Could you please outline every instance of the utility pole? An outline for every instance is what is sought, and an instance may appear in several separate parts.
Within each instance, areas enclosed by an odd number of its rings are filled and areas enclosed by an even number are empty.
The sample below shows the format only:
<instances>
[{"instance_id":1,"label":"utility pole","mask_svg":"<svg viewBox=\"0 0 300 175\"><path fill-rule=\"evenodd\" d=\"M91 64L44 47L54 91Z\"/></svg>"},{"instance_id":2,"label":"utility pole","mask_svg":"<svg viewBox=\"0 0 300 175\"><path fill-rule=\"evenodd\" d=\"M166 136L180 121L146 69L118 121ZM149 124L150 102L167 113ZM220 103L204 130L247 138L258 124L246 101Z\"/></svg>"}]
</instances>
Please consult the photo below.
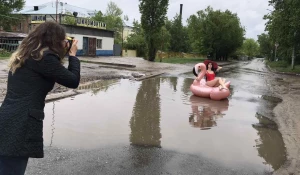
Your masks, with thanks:
<instances>
[{"instance_id":1,"label":"utility pole","mask_svg":"<svg viewBox=\"0 0 300 175\"><path fill-rule=\"evenodd\" d=\"M58 17L57 18L58 10L58 0L56 0L56 22L59 20L57 19Z\"/></svg>"}]
</instances>

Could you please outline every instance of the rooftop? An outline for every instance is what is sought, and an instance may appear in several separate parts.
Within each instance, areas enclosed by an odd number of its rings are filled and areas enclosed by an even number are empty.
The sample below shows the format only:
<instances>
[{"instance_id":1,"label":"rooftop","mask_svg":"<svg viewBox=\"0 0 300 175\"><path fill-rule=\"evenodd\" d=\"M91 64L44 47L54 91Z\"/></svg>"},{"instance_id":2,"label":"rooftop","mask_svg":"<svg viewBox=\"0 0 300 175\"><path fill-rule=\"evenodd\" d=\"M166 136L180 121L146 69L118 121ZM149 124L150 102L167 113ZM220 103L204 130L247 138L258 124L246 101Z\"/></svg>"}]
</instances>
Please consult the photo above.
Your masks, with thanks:
<instances>
[{"instance_id":1,"label":"rooftop","mask_svg":"<svg viewBox=\"0 0 300 175\"><path fill-rule=\"evenodd\" d=\"M38 15L52 15L56 14L56 1L52 1L44 4L33 6L25 6L21 11L17 12L14 13L19 14ZM95 12L94 10L90 10L83 8L74 6L63 2L59 2L58 5L57 11L62 14L66 14L66 12L74 13L72 12L78 12L78 17L89 17L94 16ZM37 9L34 8L37 7Z\"/></svg>"}]
</instances>

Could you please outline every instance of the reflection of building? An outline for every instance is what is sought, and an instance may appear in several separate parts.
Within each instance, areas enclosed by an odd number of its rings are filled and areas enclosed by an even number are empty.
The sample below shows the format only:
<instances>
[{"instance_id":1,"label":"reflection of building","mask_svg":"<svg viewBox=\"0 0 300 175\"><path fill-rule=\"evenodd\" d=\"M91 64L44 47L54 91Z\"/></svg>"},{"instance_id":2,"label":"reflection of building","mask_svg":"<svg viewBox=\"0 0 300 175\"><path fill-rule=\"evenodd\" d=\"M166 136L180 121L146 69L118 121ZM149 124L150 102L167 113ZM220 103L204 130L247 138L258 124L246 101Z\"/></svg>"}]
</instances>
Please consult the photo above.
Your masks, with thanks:
<instances>
[{"instance_id":1,"label":"reflection of building","mask_svg":"<svg viewBox=\"0 0 300 175\"><path fill-rule=\"evenodd\" d=\"M224 112L228 110L229 104L229 100L227 99L220 101L214 101L210 99L206 98L201 98L194 95L190 97L190 100L192 108L192 113L190 117L189 116L189 121L192 126L195 127L203 129L209 129L212 127L217 126L216 120L219 118L222 118L224 114L221 113Z\"/></svg>"},{"instance_id":2,"label":"reflection of building","mask_svg":"<svg viewBox=\"0 0 300 175\"><path fill-rule=\"evenodd\" d=\"M130 126L131 130L130 139L131 144L136 146L155 147L161 147L161 143L160 138L161 140L160 125L160 97L159 93L160 85L160 79L154 78L155 79L144 80L141 85L137 94L136 99L135 105L132 113L132 117L130 121Z\"/></svg>"},{"instance_id":3,"label":"reflection of building","mask_svg":"<svg viewBox=\"0 0 300 175\"><path fill-rule=\"evenodd\" d=\"M61 2L57 3L55 1L36 6L29 6L18 12L15 14L21 14L24 19L17 26L13 26L12 29L15 32L28 33L34 30L37 26L46 21L57 21L61 23L66 30L68 36L75 37L78 41L78 51L77 55L82 56L82 55L89 56L113 56L114 32L106 30L106 24L98 21L94 21L89 18L95 15L95 11L73 6L69 4Z\"/></svg>"}]
</instances>

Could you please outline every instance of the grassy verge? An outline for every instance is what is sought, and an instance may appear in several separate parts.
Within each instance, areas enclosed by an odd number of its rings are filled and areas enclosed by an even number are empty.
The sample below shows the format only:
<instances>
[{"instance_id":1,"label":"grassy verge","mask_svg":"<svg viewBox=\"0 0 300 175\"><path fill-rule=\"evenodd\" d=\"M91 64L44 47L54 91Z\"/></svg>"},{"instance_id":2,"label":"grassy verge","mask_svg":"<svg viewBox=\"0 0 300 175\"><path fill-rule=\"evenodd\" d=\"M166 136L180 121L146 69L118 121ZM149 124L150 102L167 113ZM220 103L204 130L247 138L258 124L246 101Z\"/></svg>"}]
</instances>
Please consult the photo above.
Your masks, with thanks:
<instances>
[{"instance_id":1,"label":"grassy verge","mask_svg":"<svg viewBox=\"0 0 300 175\"><path fill-rule=\"evenodd\" d=\"M9 52L4 50L0 50L0 60L4 60L9 58L10 57L12 53Z\"/></svg>"},{"instance_id":2,"label":"grassy verge","mask_svg":"<svg viewBox=\"0 0 300 175\"><path fill-rule=\"evenodd\" d=\"M163 58L162 61L164 63L181 64L192 63L197 63L201 62L205 60L205 58L179 58L175 57L173 58ZM155 58L155 62L160 62L160 60L158 57L156 60Z\"/></svg>"},{"instance_id":3,"label":"grassy verge","mask_svg":"<svg viewBox=\"0 0 300 175\"><path fill-rule=\"evenodd\" d=\"M290 65L287 62L281 61L274 62L268 61L267 64L272 70L280 72L293 73L300 73L300 65L295 65L295 66L294 70L292 70Z\"/></svg>"}]
</instances>

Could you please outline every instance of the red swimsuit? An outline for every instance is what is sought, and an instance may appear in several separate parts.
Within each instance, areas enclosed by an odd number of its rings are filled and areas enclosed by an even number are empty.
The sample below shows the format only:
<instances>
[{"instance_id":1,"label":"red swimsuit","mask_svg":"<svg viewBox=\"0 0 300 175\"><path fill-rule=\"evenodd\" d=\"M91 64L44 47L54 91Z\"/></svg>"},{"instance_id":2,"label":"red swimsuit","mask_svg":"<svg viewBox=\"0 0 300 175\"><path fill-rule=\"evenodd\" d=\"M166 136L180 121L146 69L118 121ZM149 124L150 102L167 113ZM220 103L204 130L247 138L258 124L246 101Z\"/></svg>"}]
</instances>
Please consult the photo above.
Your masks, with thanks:
<instances>
[{"instance_id":1,"label":"red swimsuit","mask_svg":"<svg viewBox=\"0 0 300 175\"><path fill-rule=\"evenodd\" d=\"M208 73L207 71L206 75L207 81L210 81L215 79L215 73Z\"/></svg>"}]
</instances>

